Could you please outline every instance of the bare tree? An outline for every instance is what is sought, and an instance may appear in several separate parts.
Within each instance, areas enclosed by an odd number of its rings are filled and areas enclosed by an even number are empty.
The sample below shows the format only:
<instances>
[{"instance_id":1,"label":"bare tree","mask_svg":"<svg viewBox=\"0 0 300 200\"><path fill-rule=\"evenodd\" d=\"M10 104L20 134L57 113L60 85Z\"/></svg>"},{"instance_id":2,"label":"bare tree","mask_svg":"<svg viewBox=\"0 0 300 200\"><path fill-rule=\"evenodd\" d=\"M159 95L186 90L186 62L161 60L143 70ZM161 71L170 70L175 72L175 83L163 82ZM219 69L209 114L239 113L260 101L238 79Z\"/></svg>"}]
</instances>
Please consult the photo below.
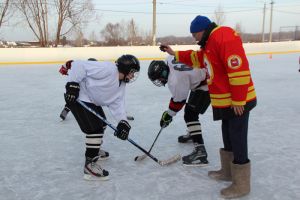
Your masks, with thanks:
<instances>
[{"instance_id":1,"label":"bare tree","mask_svg":"<svg viewBox=\"0 0 300 200\"><path fill-rule=\"evenodd\" d=\"M11 1L12 0L0 0L0 29L3 23L5 23L8 18L8 13Z\"/></svg>"},{"instance_id":2,"label":"bare tree","mask_svg":"<svg viewBox=\"0 0 300 200\"><path fill-rule=\"evenodd\" d=\"M152 35L152 30L147 30L149 31L142 31L141 35L142 35L143 44L146 45L152 45L153 40Z\"/></svg>"},{"instance_id":3,"label":"bare tree","mask_svg":"<svg viewBox=\"0 0 300 200\"><path fill-rule=\"evenodd\" d=\"M129 45L132 45L137 44L141 41L141 37L138 36L138 28L134 20L132 19L131 19L128 24L127 33L127 39L129 43Z\"/></svg>"},{"instance_id":4,"label":"bare tree","mask_svg":"<svg viewBox=\"0 0 300 200\"><path fill-rule=\"evenodd\" d=\"M43 47L48 46L48 5L47 0L17 0L16 6L20 11L23 15L27 23L37 39L39 40L41 46Z\"/></svg>"},{"instance_id":5,"label":"bare tree","mask_svg":"<svg viewBox=\"0 0 300 200\"><path fill-rule=\"evenodd\" d=\"M81 30L83 25L88 23L88 21L93 13L93 5L91 1L92 0L51 0L55 2L54 3L57 13L58 18L57 21L57 26L55 40L54 44L56 47L59 43L61 36L63 36L74 30L78 32L80 30Z\"/></svg>"},{"instance_id":6,"label":"bare tree","mask_svg":"<svg viewBox=\"0 0 300 200\"><path fill-rule=\"evenodd\" d=\"M216 11L215 9L214 15L215 13L214 17L215 19L215 23L219 25L223 25L225 21L226 17L225 18L225 14L221 5L219 5L217 9Z\"/></svg>"},{"instance_id":7,"label":"bare tree","mask_svg":"<svg viewBox=\"0 0 300 200\"><path fill-rule=\"evenodd\" d=\"M92 31L89 36L90 44L94 46L95 44L96 46L97 41L97 37L95 31Z\"/></svg>"},{"instance_id":8,"label":"bare tree","mask_svg":"<svg viewBox=\"0 0 300 200\"><path fill-rule=\"evenodd\" d=\"M239 34L241 35L243 32L241 23L236 23L235 27L235 31Z\"/></svg>"},{"instance_id":9,"label":"bare tree","mask_svg":"<svg viewBox=\"0 0 300 200\"><path fill-rule=\"evenodd\" d=\"M109 22L101 32L102 37L103 37L106 44L110 46L120 45L124 45L126 43L125 40L124 31L124 27L119 23L114 24L110 23Z\"/></svg>"},{"instance_id":10,"label":"bare tree","mask_svg":"<svg viewBox=\"0 0 300 200\"><path fill-rule=\"evenodd\" d=\"M75 41L73 42L75 42L75 46L78 47L82 47L84 44L84 35L82 31L78 31L76 35Z\"/></svg>"}]
</instances>

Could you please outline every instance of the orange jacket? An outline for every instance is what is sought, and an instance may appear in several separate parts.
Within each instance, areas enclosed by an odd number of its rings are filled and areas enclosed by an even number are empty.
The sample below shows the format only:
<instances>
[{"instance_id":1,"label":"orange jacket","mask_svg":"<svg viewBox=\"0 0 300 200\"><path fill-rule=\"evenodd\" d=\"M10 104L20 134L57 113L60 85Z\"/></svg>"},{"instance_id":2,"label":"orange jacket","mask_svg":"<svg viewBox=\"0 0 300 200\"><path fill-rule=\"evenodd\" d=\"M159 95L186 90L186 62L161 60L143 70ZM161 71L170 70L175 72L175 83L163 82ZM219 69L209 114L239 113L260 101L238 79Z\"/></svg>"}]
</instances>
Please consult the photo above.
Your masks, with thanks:
<instances>
[{"instance_id":1,"label":"orange jacket","mask_svg":"<svg viewBox=\"0 0 300 200\"><path fill-rule=\"evenodd\" d=\"M218 108L230 107L232 105L243 105L252 100L256 99L256 95L250 72L248 62L243 48L241 39L234 30L228 27L216 27L210 34L206 44L205 48L199 51L194 51L190 50L186 51L176 51L175 56L177 60L195 68L196 67L207 68L207 81L209 89L212 106Z\"/></svg>"}]
</instances>

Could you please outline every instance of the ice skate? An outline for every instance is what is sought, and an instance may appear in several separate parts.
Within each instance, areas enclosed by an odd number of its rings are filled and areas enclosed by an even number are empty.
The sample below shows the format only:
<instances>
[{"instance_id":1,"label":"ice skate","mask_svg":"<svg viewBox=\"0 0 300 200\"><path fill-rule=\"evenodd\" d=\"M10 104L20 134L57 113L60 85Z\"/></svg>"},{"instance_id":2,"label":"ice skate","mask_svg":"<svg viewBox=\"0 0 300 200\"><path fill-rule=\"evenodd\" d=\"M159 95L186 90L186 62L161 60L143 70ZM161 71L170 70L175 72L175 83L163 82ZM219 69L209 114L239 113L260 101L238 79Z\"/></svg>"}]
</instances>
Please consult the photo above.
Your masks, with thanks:
<instances>
[{"instance_id":1,"label":"ice skate","mask_svg":"<svg viewBox=\"0 0 300 200\"><path fill-rule=\"evenodd\" d=\"M198 145L200 146L196 146L193 152L190 154L186 156L182 157L183 164L186 166L206 166L208 163L207 157L207 153L204 145Z\"/></svg>"},{"instance_id":2,"label":"ice skate","mask_svg":"<svg viewBox=\"0 0 300 200\"><path fill-rule=\"evenodd\" d=\"M178 142L181 143L185 143L192 142L192 138L188 130L186 135L182 135L178 137Z\"/></svg>"},{"instance_id":3,"label":"ice skate","mask_svg":"<svg viewBox=\"0 0 300 200\"><path fill-rule=\"evenodd\" d=\"M96 180L94 181L101 180L108 180L109 172L104 169L101 168L99 160L99 156L92 158L86 157L86 159L84 169L84 179L87 180Z\"/></svg>"},{"instance_id":4,"label":"ice skate","mask_svg":"<svg viewBox=\"0 0 300 200\"><path fill-rule=\"evenodd\" d=\"M99 160L107 160L109 157L109 152L108 152L104 150L100 149L98 154L99 158Z\"/></svg>"}]
</instances>

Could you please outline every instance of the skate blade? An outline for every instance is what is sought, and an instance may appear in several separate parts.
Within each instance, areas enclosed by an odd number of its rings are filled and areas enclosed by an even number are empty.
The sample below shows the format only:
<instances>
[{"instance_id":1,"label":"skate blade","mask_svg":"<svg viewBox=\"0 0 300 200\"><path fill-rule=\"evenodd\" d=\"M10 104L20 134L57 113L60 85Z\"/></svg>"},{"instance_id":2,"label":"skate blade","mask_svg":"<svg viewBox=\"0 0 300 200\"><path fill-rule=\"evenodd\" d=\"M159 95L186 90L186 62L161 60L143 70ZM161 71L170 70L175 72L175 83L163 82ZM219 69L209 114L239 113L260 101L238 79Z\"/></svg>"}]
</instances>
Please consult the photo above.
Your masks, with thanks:
<instances>
[{"instance_id":1,"label":"skate blade","mask_svg":"<svg viewBox=\"0 0 300 200\"><path fill-rule=\"evenodd\" d=\"M91 181L104 181L109 180L109 177L108 176L102 177L98 177L88 174L84 174L84 180Z\"/></svg>"},{"instance_id":2,"label":"skate blade","mask_svg":"<svg viewBox=\"0 0 300 200\"><path fill-rule=\"evenodd\" d=\"M183 163L184 166L191 167L203 167L208 166L209 163L197 163L191 164Z\"/></svg>"},{"instance_id":3,"label":"skate blade","mask_svg":"<svg viewBox=\"0 0 300 200\"><path fill-rule=\"evenodd\" d=\"M108 160L110 158L108 157L99 157L98 160L103 161Z\"/></svg>"}]
</instances>

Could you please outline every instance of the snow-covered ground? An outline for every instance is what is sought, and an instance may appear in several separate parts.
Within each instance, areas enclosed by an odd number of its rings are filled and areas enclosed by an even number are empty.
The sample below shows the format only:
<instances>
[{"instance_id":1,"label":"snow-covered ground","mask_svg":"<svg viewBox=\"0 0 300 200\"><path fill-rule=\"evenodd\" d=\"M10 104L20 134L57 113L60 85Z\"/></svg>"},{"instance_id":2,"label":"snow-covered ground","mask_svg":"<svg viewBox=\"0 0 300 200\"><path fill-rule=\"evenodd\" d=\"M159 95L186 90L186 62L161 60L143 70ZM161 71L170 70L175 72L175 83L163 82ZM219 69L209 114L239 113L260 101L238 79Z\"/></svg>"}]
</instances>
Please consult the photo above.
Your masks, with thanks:
<instances>
[{"instance_id":1,"label":"snow-covered ground","mask_svg":"<svg viewBox=\"0 0 300 200\"><path fill-rule=\"evenodd\" d=\"M199 200L220 199L219 190L230 183L217 182L208 178L207 174L209 170L219 168L219 159L218 150L222 145L220 126L220 122L213 122L211 108L201 119L205 142L209 157L210 164L206 167L184 167L180 161L169 166L162 167L148 158L138 163L133 161L134 157L142 154L139 150L128 142L120 140L114 137L110 128L106 130L103 148L111 153L110 160L103 161L103 167L110 172L110 180L103 182L90 182L83 180L84 148L84 138L72 114L68 115L66 121L60 122L59 114L64 104L63 95L65 78L58 73L59 65L24 65L20 66L0 66L0 200L92 200L96 199L111 200L162 200ZM241 199L258 200L262 199L283 200L291 200L300 199L300 74L298 70L298 54L274 55L270 60L267 55L249 57L250 64L258 98L258 106L251 112L249 127L249 156L252 161L252 189L251 194ZM167 107L170 95L167 89L155 87L147 78L147 69L150 61L143 61L139 80L127 86L127 100L128 114L134 116L135 120L130 122L133 127L129 137L146 149L150 147L159 129L159 122L161 114ZM153 149L152 154L160 159L165 159L177 154L185 155L191 152L193 148L192 144L177 144L177 137L185 132L185 126L182 111L174 119L171 125L164 129ZM107 111L108 119L114 124L115 122Z\"/></svg>"}]
</instances>

